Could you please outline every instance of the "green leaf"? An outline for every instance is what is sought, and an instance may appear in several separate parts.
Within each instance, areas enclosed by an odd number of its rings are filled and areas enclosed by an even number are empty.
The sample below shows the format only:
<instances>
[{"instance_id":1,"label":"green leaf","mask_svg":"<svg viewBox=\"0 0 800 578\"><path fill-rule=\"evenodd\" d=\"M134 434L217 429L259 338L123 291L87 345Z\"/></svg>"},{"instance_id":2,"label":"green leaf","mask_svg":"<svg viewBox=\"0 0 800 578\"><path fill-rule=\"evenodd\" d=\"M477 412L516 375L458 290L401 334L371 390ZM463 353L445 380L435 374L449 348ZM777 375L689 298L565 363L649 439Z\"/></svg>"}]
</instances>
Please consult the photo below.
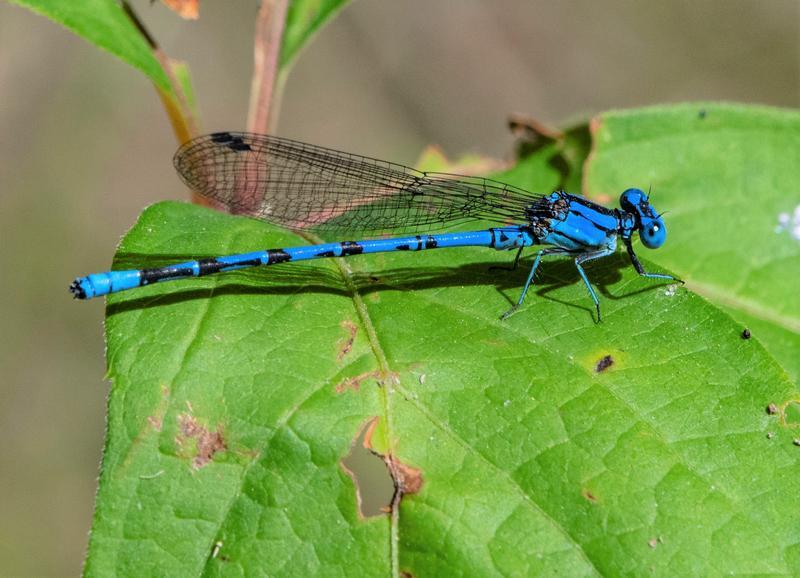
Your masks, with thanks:
<instances>
[{"instance_id":1,"label":"green leaf","mask_svg":"<svg viewBox=\"0 0 800 578\"><path fill-rule=\"evenodd\" d=\"M604 323L593 323L591 302L570 261L547 261L521 312L502 323L497 317L517 298L531 261L513 273L488 270L513 259L510 253L465 248L295 263L147 287L109 297L106 325L110 379L108 434L86 569L87 575L384 575L406 571L414 575L718 575L723 573L790 575L800 566L800 529L792 512L800 510L800 452L796 446L800 392L759 338L741 339L741 325L713 303L685 289L639 278L623 254L586 266L603 302ZM146 209L120 246L114 268L153 266L197 257L303 244L309 241L261 222L177 203L162 203ZM408 489L395 516L360 517L356 485L342 465L355 439L382 455ZM536 190L575 180L581 167L576 156L564 164L551 161L581 147L559 149L541 147L505 176L521 185L533 178ZM669 219L671 242L681 245L680 224L698 232L709 218L704 212L684 211L668 184L658 180L654 194L680 218ZM640 184L633 176L599 188L595 179L609 170L598 146L588 168L593 192L617 196L622 187ZM677 273L688 269L697 255L667 251L665 259ZM712 185L730 166L712 162L703 178ZM612 365L597 371L606 356Z\"/></svg>"},{"instance_id":2,"label":"green leaf","mask_svg":"<svg viewBox=\"0 0 800 578\"><path fill-rule=\"evenodd\" d=\"M285 68L292 63L300 51L315 34L347 4L349 0L293 0L289 5L283 38L283 42L280 57L280 68Z\"/></svg>"},{"instance_id":3,"label":"green leaf","mask_svg":"<svg viewBox=\"0 0 800 578\"><path fill-rule=\"evenodd\" d=\"M87 0L75 1L49 0L8 0L12 3L24 6L53 20L95 45L109 52L143 72L162 90L171 95L173 92L166 74L142 35L120 6L115 0Z\"/></svg>"},{"instance_id":4,"label":"green leaf","mask_svg":"<svg viewBox=\"0 0 800 578\"><path fill-rule=\"evenodd\" d=\"M778 226L781 213L791 216L800 204L800 112L779 109L706 103L603 114L595 126L596 147L588 165L588 192L597 198L613 200L627 187L653 188L653 203L659 211L668 211L669 239L659 251L643 251L647 258L677 273L687 281L689 287L725 309L769 349L796 382L800 375L800 239Z\"/></svg>"}]
</instances>

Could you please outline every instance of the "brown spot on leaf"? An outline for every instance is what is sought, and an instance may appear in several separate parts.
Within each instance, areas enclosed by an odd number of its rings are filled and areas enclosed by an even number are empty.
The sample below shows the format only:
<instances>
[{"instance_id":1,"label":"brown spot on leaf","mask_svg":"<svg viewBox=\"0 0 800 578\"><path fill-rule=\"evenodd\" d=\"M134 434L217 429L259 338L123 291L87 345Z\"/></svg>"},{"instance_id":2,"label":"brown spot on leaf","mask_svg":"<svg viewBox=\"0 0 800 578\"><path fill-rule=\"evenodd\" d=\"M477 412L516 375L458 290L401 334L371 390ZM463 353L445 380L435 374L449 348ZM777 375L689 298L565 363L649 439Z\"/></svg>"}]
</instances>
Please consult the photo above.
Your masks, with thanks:
<instances>
[{"instance_id":1,"label":"brown spot on leaf","mask_svg":"<svg viewBox=\"0 0 800 578\"><path fill-rule=\"evenodd\" d=\"M362 430L364 434L362 440L362 446L366 449L376 454L377 455L381 455L374 451L372 444L372 438L375 430L379 422L380 417L373 417L366 425Z\"/></svg>"},{"instance_id":2,"label":"brown spot on leaf","mask_svg":"<svg viewBox=\"0 0 800 578\"><path fill-rule=\"evenodd\" d=\"M340 361L351 351L358 329L357 325L353 322L349 320L345 320L340 324L349 334L345 341L340 347L337 356L337 360Z\"/></svg>"},{"instance_id":3,"label":"brown spot on leaf","mask_svg":"<svg viewBox=\"0 0 800 578\"><path fill-rule=\"evenodd\" d=\"M416 494L421 490L424 482L421 470L408 465L400 461L391 454L384 456L384 460L394 481L395 485L396 494L400 494L398 501L405 495Z\"/></svg>"},{"instance_id":4,"label":"brown spot on leaf","mask_svg":"<svg viewBox=\"0 0 800 578\"><path fill-rule=\"evenodd\" d=\"M596 496L588 489L584 489L582 492L583 497L589 501L596 503L598 501Z\"/></svg>"},{"instance_id":5,"label":"brown spot on leaf","mask_svg":"<svg viewBox=\"0 0 800 578\"><path fill-rule=\"evenodd\" d=\"M605 371L614 364L614 358L610 355L606 355L598 360L595 366L595 372L599 373Z\"/></svg>"},{"instance_id":6,"label":"brown spot on leaf","mask_svg":"<svg viewBox=\"0 0 800 578\"><path fill-rule=\"evenodd\" d=\"M626 352L621 350L604 346L605 347L590 350L576 359L585 370L589 373L596 376L609 370L618 370L625 367L627 356Z\"/></svg>"},{"instance_id":7,"label":"brown spot on leaf","mask_svg":"<svg viewBox=\"0 0 800 578\"><path fill-rule=\"evenodd\" d=\"M335 388L336 393L340 394L347 390L359 391L359 390L363 381L370 379L375 379L378 383L378 385L383 386L388 379L392 382L396 382L399 378L397 374L395 373L386 374L380 371L376 370L375 371L365 372L355 376L346 378L336 385Z\"/></svg>"},{"instance_id":8,"label":"brown spot on leaf","mask_svg":"<svg viewBox=\"0 0 800 578\"><path fill-rule=\"evenodd\" d=\"M157 409L155 414L147 417L147 422L154 431L161 432L163 425L163 418L169 404L170 395L171 393L169 389L166 385L161 385L162 400Z\"/></svg>"},{"instance_id":9,"label":"brown spot on leaf","mask_svg":"<svg viewBox=\"0 0 800 578\"><path fill-rule=\"evenodd\" d=\"M195 440L197 453L193 459L192 464L195 469L199 469L208 464L216 453L227 449L220 425L214 433L199 423L195 417L185 413L178 416L178 420L180 432L176 438L176 442L179 446L183 446L188 440Z\"/></svg>"},{"instance_id":10,"label":"brown spot on leaf","mask_svg":"<svg viewBox=\"0 0 800 578\"><path fill-rule=\"evenodd\" d=\"M337 394L341 394L347 390L359 391L362 382L367 379L372 378L377 379L380 375L380 371L374 371L370 372L365 372L356 376L346 378L334 387Z\"/></svg>"},{"instance_id":11,"label":"brown spot on leaf","mask_svg":"<svg viewBox=\"0 0 800 578\"><path fill-rule=\"evenodd\" d=\"M768 415L776 415L779 411L777 405L773 403L771 403L767 406L766 411Z\"/></svg>"}]
</instances>

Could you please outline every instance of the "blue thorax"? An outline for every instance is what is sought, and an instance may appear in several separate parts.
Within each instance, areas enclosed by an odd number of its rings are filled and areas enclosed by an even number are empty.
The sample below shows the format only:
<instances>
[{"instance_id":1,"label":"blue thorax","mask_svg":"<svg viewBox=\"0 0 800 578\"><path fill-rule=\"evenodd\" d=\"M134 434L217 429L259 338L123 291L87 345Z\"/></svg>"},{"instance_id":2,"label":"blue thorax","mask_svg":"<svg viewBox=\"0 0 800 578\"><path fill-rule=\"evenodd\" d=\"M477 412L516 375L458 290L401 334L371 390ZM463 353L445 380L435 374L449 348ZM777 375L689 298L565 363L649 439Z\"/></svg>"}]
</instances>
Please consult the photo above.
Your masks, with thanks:
<instances>
[{"instance_id":1,"label":"blue thorax","mask_svg":"<svg viewBox=\"0 0 800 578\"><path fill-rule=\"evenodd\" d=\"M666 228L662 220L649 203L648 196L639 189L628 189L621 194L620 201L621 209L609 209L580 196L560 191L555 192L531 204L526 211L531 226L531 230L538 243L553 245L569 252L582 252L588 250L615 249L617 234L628 244L633 233L637 230L643 243L647 248L658 248L665 242Z\"/></svg>"}]
</instances>

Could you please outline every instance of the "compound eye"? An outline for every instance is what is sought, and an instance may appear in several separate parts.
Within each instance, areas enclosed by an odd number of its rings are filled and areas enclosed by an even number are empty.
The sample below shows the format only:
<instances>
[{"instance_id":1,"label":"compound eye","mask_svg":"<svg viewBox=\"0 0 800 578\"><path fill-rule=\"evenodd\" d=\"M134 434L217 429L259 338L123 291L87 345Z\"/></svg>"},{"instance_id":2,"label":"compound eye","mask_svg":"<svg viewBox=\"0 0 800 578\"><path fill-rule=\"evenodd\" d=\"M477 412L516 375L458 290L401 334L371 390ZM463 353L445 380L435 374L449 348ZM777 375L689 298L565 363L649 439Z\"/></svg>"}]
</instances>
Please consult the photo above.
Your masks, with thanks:
<instances>
[{"instance_id":1,"label":"compound eye","mask_svg":"<svg viewBox=\"0 0 800 578\"><path fill-rule=\"evenodd\" d=\"M666 228L663 222L659 219L648 222L640 231L640 237L644 245L649 248L658 248L665 242L666 236Z\"/></svg>"}]
</instances>

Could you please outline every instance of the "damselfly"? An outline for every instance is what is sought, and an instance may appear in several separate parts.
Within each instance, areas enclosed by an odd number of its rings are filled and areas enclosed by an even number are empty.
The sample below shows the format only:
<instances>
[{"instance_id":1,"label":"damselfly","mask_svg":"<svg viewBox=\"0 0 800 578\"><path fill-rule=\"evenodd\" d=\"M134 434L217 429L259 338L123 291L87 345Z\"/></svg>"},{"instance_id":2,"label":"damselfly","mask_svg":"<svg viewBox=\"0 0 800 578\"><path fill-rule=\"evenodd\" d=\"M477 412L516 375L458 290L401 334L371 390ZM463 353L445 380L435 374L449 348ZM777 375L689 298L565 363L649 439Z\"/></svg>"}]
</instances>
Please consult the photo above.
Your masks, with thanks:
<instances>
[{"instance_id":1,"label":"damselfly","mask_svg":"<svg viewBox=\"0 0 800 578\"><path fill-rule=\"evenodd\" d=\"M405 166L271 136L250 133L222 132L196 138L179 147L173 163L187 186L236 213L245 214L289 228L326 232L358 231L366 235L389 231L416 231L420 234L282 248L197 260L156 268L104 272L77 278L69 288L76 298L85 299L160 282L195 277L239 269L319 258L340 257L390 251L419 251L437 248L473 246L516 251L515 267L525 246L546 245L537 254L517 303L502 316L503 320L521 306L543 256L561 255L571 257L600 315L600 303L582 264L614 253L620 237L637 272L643 277L681 281L670 275L646 272L633 249L632 234L638 232L643 245L654 250L666 240L666 226L641 189L629 188L620 195L620 209L610 209L579 196L560 191L544 196L490 179L418 171ZM494 222L500 226L468 232L433 233L453 224L472 220Z\"/></svg>"}]
</instances>

